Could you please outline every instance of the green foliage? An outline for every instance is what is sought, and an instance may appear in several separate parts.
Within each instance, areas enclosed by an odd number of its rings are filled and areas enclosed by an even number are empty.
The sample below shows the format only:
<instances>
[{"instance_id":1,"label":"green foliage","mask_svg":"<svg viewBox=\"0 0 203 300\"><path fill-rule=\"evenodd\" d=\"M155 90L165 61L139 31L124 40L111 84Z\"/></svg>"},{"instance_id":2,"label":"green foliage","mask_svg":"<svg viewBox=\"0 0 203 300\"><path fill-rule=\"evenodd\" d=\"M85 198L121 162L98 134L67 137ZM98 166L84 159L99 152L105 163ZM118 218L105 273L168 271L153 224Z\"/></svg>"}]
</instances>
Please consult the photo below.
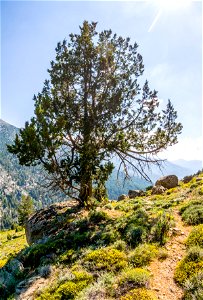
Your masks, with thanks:
<instances>
[{"instance_id":1,"label":"green foliage","mask_svg":"<svg viewBox=\"0 0 203 300\"><path fill-rule=\"evenodd\" d=\"M134 247L143 242L146 241L150 226L149 219L149 217L147 213L144 209L140 208L139 210L139 208L134 212L129 215L122 218L118 221L118 228L121 233L122 233L123 237L128 244Z\"/></svg>"},{"instance_id":2,"label":"green foliage","mask_svg":"<svg viewBox=\"0 0 203 300\"><path fill-rule=\"evenodd\" d=\"M34 96L35 106L35 115L25 126L16 137L14 144L7 147L10 152L17 155L20 164L28 166L42 164L46 171L51 175L49 184L54 188L65 189L67 195L77 197L83 206L90 207L89 200L95 198L101 202L106 196L105 183L113 169L112 156L115 155L119 158L124 171L127 172L126 164L133 158L140 163L134 165L130 162L131 167L143 175L143 168L148 161L145 155L150 152L151 156L156 155L160 151L177 142L177 135L182 131L182 125L176 122L177 114L169 100L165 110L159 111L157 91L151 91L146 80L141 90L137 78L143 74L144 68L142 56L137 52L138 45L130 42L130 38L123 38L114 34L109 30L105 30L100 33L96 31L97 23L84 21L79 34L70 34L69 39L57 44L56 51L56 60L51 62L51 67L48 71L50 76L50 81L46 80L42 92ZM79 196L75 195L79 187Z\"/></svg>"},{"instance_id":3,"label":"green foliage","mask_svg":"<svg viewBox=\"0 0 203 300\"><path fill-rule=\"evenodd\" d=\"M155 242L157 242L161 245L163 245L166 243L170 228L172 227L173 223L173 218L171 214L170 213L160 212L159 213L155 224L152 228L151 232L153 236L152 240Z\"/></svg>"},{"instance_id":4,"label":"green foliage","mask_svg":"<svg viewBox=\"0 0 203 300\"><path fill-rule=\"evenodd\" d=\"M202 300L203 298L203 273L201 270L200 272L193 276L188 280L185 282L184 287L185 293L183 299L186 300Z\"/></svg>"},{"instance_id":5,"label":"green foliage","mask_svg":"<svg viewBox=\"0 0 203 300\"><path fill-rule=\"evenodd\" d=\"M129 293L122 297L121 296L121 300L157 300L157 299L153 292L151 291L149 291L145 289L135 289L129 292Z\"/></svg>"},{"instance_id":6,"label":"green foliage","mask_svg":"<svg viewBox=\"0 0 203 300\"><path fill-rule=\"evenodd\" d=\"M141 243L143 243L146 239L146 234L147 236L146 229L144 226L135 226L134 224L130 224L132 225L129 225L126 231L125 237L127 242L132 246L136 246Z\"/></svg>"},{"instance_id":7,"label":"green foliage","mask_svg":"<svg viewBox=\"0 0 203 300\"><path fill-rule=\"evenodd\" d=\"M195 245L199 246L203 248L203 224L201 225L199 225L193 228L193 229L189 235L188 240L187 238L186 244L188 247L195 246Z\"/></svg>"},{"instance_id":8,"label":"green foliage","mask_svg":"<svg viewBox=\"0 0 203 300\"><path fill-rule=\"evenodd\" d=\"M92 251L84 257L84 262L87 267L91 270L100 270L117 271L127 266L127 258L124 252L114 249L108 247L106 248L98 249Z\"/></svg>"},{"instance_id":9,"label":"green foliage","mask_svg":"<svg viewBox=\"0 0 203 300\"><path fill-rule=\"evenodd\" d=\"M32 198L29 196L27 196L23 195L20 203L17 209L18 213L18 218L19 224L25 226L25 224L31 214L33 214L34 210L34 206Z\"/></svg>"},{"instance_id":10,"label":"green foliage","mask_svg":"<svg viewBox=\"0 0 203 300\"><path fill-rule=\"evenodd\" d=\"M49 288L43 292L40 296L35 299L39 300L42 300L49 299L53 300L74 299L81 290L82 290L90 284L93 280L93 278L91 274L83 270L78 270L80 271L72 271L72 280L69 280L63 283L59 283L54 287Z\"/></svg>"},{"instance_id":11,"label":"green foliage","mask_svg":"<svg viewBox=\"0 0 203 300\"><path fill-rule=\"evenodd\" d=\"M174 278L176 282L182 286L184 286L184 285L186 281L191 279L191 278L199 273L203 268L203 249L202 249L198 247L194 247L190 249L184 259L180 261L176 268L174 275Z\"/></svg>"},{"instance_id":12,"label":"green foliage","mask_svg":"<svg viewBox=\"0 0 203 300\"><path fill-rule=\"evenodd\" d=\"M122 290L131 289L137 287L143 287L148 285L149 284L150 274L148 271L141 268L129 268L123 270L118 279L118 284Z\"/></svg>"},{"instance_id":13,"label":"green foliage","mask_svg":"<svg viewBox=\"0 0 203 300\"><path fill-rule=\"evenodd\" d=\"M127 249L127 245L126 245L125 241L121 240L117 240L113 245L113 249L114 248L118 250L125 251Z\"/></svg>"},{"instance_id":14,"label":"green foliage","mask_svg":"<svg viewBox=\"0 0 203 300\"><path fill-rule=\"evenodd\" d=\"M185 205L181 207L180 212L182 216L182 219L189 225L197 225L203 223L203 202L200 198L200 200L191 201Z\"/></svg>"},{"instance_id":15,"label":"green foliage","mask_svg":"<svg viewBox=\"0 0 203 300\"><path fill-rule=\"evenodd\" d=\"M110 220L109 219L108 214L103 211L100 211L92 210L94 211L90 211L89 214L89 219L91 222L98 223L102 221Z\"/></svg>"},{"instance_id":16,"label":"green foliage","mask_svg":"<svg viewBox=\"0 0 203 300\"><path fill-rule=\"evenodd\" d=\"M139 267L147 265L156 257L158 253L157 248L156 246L148 244L141 244L130 253L129 258L131 264L136 267Z\"/></svg>"},{"instance_id":17,"label":"green foliage","mask_svg":"<svg viewBox=\"0 0 203 300\"><path fill-rule=\"evenodd\" d=\"M157 300L156 296L154 295L152 291L149 291L145 289L141 288L137 289L135 289L131 291L124 296L121 297L120 300Z\"/></svg>"}]
</instances>

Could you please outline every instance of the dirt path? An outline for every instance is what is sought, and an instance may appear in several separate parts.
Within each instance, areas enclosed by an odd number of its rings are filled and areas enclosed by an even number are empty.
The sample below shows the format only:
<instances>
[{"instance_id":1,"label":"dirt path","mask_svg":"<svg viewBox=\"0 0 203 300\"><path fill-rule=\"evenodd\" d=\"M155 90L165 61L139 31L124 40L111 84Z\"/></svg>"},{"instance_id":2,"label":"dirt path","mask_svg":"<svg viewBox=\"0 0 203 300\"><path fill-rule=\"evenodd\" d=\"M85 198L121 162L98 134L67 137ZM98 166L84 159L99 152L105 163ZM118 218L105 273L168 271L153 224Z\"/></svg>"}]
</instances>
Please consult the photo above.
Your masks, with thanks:
<instances>
[{"instance_id":1,"label":"dirt path","mask_svg":"<svg viewBox=\"0 0 203 300\"><path fill-rule=\"evenodd\" d=\"M149 267L150 272L153 274L153 278L151 279L150 286L151 289L154 290L158 298L164 300L178 300L182 299L183 293L182 289L178 287L175 283L173 279L175 269L177 264L182 258L185 254L186 249L184 243L185 240L188 236L191 230L191 226L184 226L180 216L176 209L174 212L174 219L176 224L175 231L177 234L172 237L166 244L165 247L168 251L168 257L163 261L156 260L151 263Z\"/></svg>"}]
</instances>

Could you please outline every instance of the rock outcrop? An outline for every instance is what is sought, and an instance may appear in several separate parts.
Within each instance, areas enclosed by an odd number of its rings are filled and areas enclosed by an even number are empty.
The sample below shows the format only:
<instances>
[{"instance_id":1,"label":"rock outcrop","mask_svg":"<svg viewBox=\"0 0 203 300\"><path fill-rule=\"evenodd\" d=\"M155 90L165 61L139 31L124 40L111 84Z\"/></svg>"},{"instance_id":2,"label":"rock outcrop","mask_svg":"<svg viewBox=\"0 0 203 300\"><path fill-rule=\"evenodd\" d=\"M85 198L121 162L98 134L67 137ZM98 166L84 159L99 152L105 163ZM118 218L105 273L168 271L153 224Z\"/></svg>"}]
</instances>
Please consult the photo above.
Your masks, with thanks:
<instances>
[{"instance_id":1,"label":"rock outcrop","mask_svg":"<svg viewBox=\"0 0 203 300\"><path fill-rule=\"evenodd\" d=\"M156 181L155 186L161 186L167 189L173 188L177 186L178 186L178 177L175 175L170 175L162 177Z\"/></svg>"},{"instance_id":2,"label":"rock outcrop","mask_svg":"<svg viewBox=\"0 0 203 300\"><path fill-rule=\"evenodd\" d=\"M33 215L31 217L27 222L25 228L26 238L29 245L39 240L42 240L55 234L61 230L61 229L66 222L68 217L70 216L71 212L77 209L78 203L78 202L73 200L71 201L63 202L54 204L47 208L48 209L43 209L38 211Z\"/></svg>"},{"instance_id":3,"label":"rock outcrop","mask_svg":"<svg viewBox=\"0 0 203 300\"><path fill-rule=\"evenodd\" d=\"M118 197L118 201L124 200L129 198L127 195L123 194Z\"/></svg>"},{"instance_id":4,"label":"rock outcrop","mask_svg":"<svg viewBox=\"0 0 203 300\"><path fill-rule=\"evenodd\" d=\"M151 194L154 195L159 195L164 193L167 189L162 186L154 186L152 189Z\"/></svg>"},{"instance_id":5,"label":"rock outcrop","mask_svg":"<svg viewBox=\"0 0 203 300\"><path fill-rule=\"evenodd\" d=\"M144 196L145 195L144 191L140 190L129 190L128 195L130 199L137 197Z\"/></svg>"}]
</instances>

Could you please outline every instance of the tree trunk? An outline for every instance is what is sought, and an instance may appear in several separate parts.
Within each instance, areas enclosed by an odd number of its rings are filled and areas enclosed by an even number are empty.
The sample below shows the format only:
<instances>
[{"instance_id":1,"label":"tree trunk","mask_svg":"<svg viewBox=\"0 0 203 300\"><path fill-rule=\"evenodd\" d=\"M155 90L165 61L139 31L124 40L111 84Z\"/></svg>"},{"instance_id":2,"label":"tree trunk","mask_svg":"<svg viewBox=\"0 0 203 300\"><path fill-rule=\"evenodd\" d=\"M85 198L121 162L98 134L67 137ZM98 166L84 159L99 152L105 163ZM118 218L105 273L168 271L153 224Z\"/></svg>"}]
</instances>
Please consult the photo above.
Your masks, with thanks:
<instances>
[{"instance_id":1,"label":"tree trunk","mask_svg":"<svg viewBox=\"0 0 203 300\"><path fill-rule=\"evenodd\" d=\"M80 190L80 194L79 196L81 203L82 206L87 206L88 208L89 204L88 201L92 196L92 180L89 178L88 180L86 175L85 173L81 181Z\"/></svg>"}]
</instances>

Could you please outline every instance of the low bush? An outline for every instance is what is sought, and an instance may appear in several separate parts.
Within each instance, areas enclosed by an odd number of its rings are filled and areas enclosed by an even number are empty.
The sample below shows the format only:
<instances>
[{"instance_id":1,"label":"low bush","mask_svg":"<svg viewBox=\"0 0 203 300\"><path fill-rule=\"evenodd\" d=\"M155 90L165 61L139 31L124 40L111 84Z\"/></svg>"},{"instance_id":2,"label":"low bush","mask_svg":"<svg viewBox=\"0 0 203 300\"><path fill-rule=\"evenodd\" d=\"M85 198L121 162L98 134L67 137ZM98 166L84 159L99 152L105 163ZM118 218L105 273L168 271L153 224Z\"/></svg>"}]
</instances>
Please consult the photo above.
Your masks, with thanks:
<instances>
[{"instance_id":1,"label":"low bush","mask_svg":"<svg viewBox=\"0 0 203 300\"><path fill-rule=\"evenodd\" d=\"M104 273L99 276L97 280L98 281L95 281L80 292L75 299L76 300L100 300L102 299L109 300L113 298L109 296L113 292L113 288L112 288L115 281L115 277L114 274L107 272L109 273Z\"/></svg>"},{"instance_id":2,"label":"low bush","mask_svg":"<svg viewBox=\"0 0 203 300\"><path fill-rule=\"evenodd\" d=\"M186 300L199 300L203 299L203 271L200 271L199 273L195 275L190 279L185 282L184 287L185 293L183 299Z\"/></svg>"},{"instance_id":3,"label":"low bush","mask_svg":"<svg viewBox=\"0 0 203 300\"><path fill-rule=\"evenodd\" d=\"M190 249L184 259L180 261L176 268L174 276L175 281L180 285L183 286L187 280L189 280L194 276L198 274L203 268L203 252L201 248L199 247L194 247Z\"/></svg>"},{"instance_id":4,"label":"low bush","mask_svg":"<svg viewBox=\"0 0 203 300\"><path fill-rule=\"evenodd\" d=\"M125 241L121 240L117 240L112 246L113 246L113 248L118 250L125 251L127 249L127 245Z\"/></svg>"},{"instance_id":5,"label":"low bush","mask_svg":"<svg viewBox=\"0 0 203 300\"><path fill-rule=\"evenodd\" d=\"M160 212L159 213L155 221L155 225L153 226L151 231L152 237L152 241L155 242L160 243L158 244L163 245L166 243L168 235L169 235L170 228L173 226L173 218L171 214L170 213Z\"/></svg>"},{"instance_id":6,"label":"low bush","mask_svg":"<svg viewBox=\"0 0 203 300\"><path fill-rule=\"evenodd\" d=\"M150 274L148 271L141 268L130 268L123 270L123 271L119 277L117 282L121 290L125 290L126 291L136 287L145 287L149 284Z\"/></svg>"},{"instance_id":7,"label":"low bush","mask_svg":"<svg viewBox=\"0 0 203 300\"><path fill-rule=\"evenodd\" d=\"M72 279L62 283L58 283L53 287L46 289L40 296L35 299L38 300L45 300L49 299L53 300L72 299L74 299L80 291L81 291L90 284L93 280L93 276L89 273L83 270L79 270L81 271L73 271L72 274Z\"/></svg>"},{"instance_id":8,"label":"low bush","mask_svg":"<svg viewBox=\"0 0 203 300\"><path fill-rule=\"evenodd\" d=\"M189 235L188 240L187 238L186 244L188 247L195 246L195 245L199 246L203 248L203 224L201 225L199 225L193 228L193 229Z\"/></svg>"},{"instance_id":9,"label":"low bush","mask_svg":"<svg viewBox=\"0 0 203 300\"><path fill-rule=\"evenodd\" d=\"M189 262L191 261L198 262L203 260L203 248L202 248L198 246L192 246L188 251L187 255L186 255L185 259L186 263L187 261Z\"/></svg>"},{"instance_id":10,"label":"low bush","mask_svg":"<svg viewBox=\"0 0 203 300\"><path fill-rule=\"evenodd\" d=\"M145 227L143 226L135 226L134 224L130 224L127 228L125 234L125 239L130 246L134 247L141 243L145 242L147 238L147 231Z\"/></svg>"},{"instance_id":11,"label":"low bush","mask_svg":"<svg viewBox=\"0 0 203 300\"><path fill-rule=\"evenodd\" d=\"M157 298L152 291L146 290L148 289L139 288L138 289L134 289L125 295L120 298L120 300L157 300Z\"/></svg>"},{"instance_id":12,"label":"low bush","mask_svg":"<svg viewBox=\"0 0 203 300\"><path fill-rule=\"evenodd\" d=\"M131 252L129 256L129 260L132 265L136 267L139 267L147 265L151 262L151 260L157 256L158 252L156 246L149 244L141 244L143 245L139 245L136 249Z\"/></svg>"},{"instance_id":13,"label":"low bush","mask_svg":"<svg viewBox=\"0 0 203 300\"><path fill-rule=\"evenodd\" d=\"M97 223L102 221L109 220L109 217L106 212L102 211L100 211L92 210L94 211L90 211L89 214L89 220L92 222Z\"/></svg>"},{"instance_id":14,"label":"low bush","mask_svg":"<svg viewBox=\"0 0 203 300\"><path fill-rule=\"evenodd\" d=\"M185 223L189 225L195 225L202 224L203 222L203 204L201 205L192 205L187 208L182 214L182 218Z\"/></svg>"},{"instance_id":15,"label":"low bush","mask_svg":"<svg viewBox=\"0 0 203 300\"><path fill-rule=\"evenodd\" d=\"M100 249L94 250L87 254L84 258L84 262L87 267L91 270L100 270L117 271L127 266L127 258L124 252L108 247Z\"/></svg>"}]
</instances>

